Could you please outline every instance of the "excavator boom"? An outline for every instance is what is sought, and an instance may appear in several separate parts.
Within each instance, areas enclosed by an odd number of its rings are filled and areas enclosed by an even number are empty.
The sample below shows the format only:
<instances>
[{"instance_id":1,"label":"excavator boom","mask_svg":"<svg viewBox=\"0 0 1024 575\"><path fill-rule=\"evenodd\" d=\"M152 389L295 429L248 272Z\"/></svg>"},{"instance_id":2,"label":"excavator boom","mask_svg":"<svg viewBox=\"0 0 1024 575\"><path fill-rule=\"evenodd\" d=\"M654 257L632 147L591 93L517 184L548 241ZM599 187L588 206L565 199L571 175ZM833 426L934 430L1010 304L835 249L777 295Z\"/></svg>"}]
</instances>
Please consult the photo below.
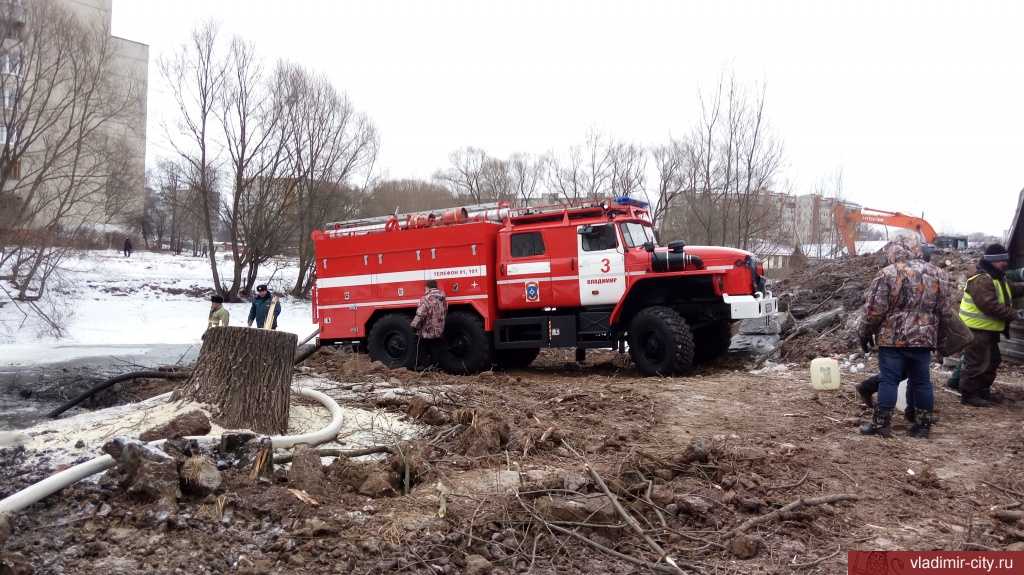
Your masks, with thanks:
<instances>
[{"instance_id":1,"label":"excavator boom","mask_svg":"<svg viewBox=\"0 0 1024 575\"><path fill-rule=\"evenodd\" d=\"M937 235L933 227L925 219L900 213L859 207L841 203L836 203L833 208L835 223L849 255L856 255L856 233L858 224L863 223L878 224L917 231L926 243L934 243Z\"/></svg>"}]
</instances>

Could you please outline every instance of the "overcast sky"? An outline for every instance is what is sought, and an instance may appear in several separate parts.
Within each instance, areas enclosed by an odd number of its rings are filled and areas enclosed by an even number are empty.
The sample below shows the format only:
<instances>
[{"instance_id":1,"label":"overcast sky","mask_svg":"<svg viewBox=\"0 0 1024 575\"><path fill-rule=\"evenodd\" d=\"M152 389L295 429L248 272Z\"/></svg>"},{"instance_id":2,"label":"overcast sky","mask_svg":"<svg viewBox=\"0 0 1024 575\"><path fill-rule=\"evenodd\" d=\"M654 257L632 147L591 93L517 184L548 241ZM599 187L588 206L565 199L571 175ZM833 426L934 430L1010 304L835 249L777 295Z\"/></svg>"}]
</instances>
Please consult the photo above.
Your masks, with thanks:
<instances>
[{"instance_id":1,"label":"overcast sky","mask_svg":"<svg viewBox=\"0 0 1024 575\"><path fill-rule=\"evenodd\" d=\"M744 85L767 85L767 116L785 149L784 181L797 193L810 193L818 181L842 169L845 197L866 206L925 215L939 231L1003 233L1009 226L1024 179L1024 59L1020 41L1024 1L816 1L799 2L513 1L113 0L113 34L150 44L148 159L169 154L160 126L173 112L155 62L186 40L193 26L206 19L219 20L225 33L243 35L267 60L290 59L327 74L378 127L382 144L378 167L386 176L426 178L447 164L450 151L472 144L500 157L516 152L560 151L581 142L589 128L640 144L658 144L687 133L699 116L698 94L712 90L723 74L734 74Z\"/></svg>"}]
</instances>

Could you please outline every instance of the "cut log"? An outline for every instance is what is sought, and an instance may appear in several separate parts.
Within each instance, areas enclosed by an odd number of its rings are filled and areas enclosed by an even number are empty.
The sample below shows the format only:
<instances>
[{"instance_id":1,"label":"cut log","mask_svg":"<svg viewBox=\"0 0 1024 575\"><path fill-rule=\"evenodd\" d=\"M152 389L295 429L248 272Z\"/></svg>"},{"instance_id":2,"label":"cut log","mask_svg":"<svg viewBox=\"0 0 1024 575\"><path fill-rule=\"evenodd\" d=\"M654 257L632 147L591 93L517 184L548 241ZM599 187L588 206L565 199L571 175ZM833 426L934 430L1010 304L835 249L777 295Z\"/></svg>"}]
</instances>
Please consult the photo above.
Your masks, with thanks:
<instances>
[{"instance_id":1,"label":"cut log","mask_svg":"<svg viewBox=\"0 0 1024 575\"><path fill-rule=\"evenodd\" d=\"M226 428L246 429L265 434L282 434L287 431L289 398L297 337L291 333L231 326L211 328L207 331L200 353L190 378L182 388L175 392L173 399L185 398L214 406L214 422Z\"/></svg>"}]
</instances>

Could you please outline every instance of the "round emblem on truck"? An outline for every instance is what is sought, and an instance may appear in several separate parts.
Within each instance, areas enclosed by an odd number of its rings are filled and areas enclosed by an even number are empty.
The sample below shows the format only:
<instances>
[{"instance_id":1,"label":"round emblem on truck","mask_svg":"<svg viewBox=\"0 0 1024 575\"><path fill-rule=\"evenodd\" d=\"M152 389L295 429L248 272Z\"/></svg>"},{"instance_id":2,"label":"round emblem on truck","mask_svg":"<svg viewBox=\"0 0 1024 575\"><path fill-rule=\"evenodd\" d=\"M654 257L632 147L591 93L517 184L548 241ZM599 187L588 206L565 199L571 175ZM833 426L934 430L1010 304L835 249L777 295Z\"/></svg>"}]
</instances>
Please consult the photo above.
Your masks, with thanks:
<instances>
[{"instance_id":1,"label":"round emblem on truck","mask_svg":"<svg viewBox=\"0 0 1024 575\"><path fill-rule=\"evenodd\" d=\"M534 302L539 301L540 297L540 293L539 286L537 282L527 282L525 286L525 290L526 300L530 302Z\"/></svg>"}]
</instances>

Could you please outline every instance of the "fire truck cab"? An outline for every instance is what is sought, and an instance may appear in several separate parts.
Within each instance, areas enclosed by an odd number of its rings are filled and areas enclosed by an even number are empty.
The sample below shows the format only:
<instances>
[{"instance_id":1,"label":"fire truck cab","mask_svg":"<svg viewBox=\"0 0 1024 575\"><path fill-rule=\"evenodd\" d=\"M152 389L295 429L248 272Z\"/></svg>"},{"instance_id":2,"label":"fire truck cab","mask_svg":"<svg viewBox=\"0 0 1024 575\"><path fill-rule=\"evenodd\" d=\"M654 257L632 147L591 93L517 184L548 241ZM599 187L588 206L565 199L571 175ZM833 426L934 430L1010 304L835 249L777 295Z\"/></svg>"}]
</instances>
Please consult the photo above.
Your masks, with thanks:
<instances>
[{"instance_id":1,"label":"fire truck cab","mask_svg":"<svg viewBox=\"0 0 1024 575\"><path fill-rule=\"evenodd\" d=\"M660 248L656 244L646 204L626 197L577 207L558 206L512 209L503 204L469 206L444 212L399 215L330 224L313 233L317 276L313 305L314 321L320 325L322 344L352 343L390 367L415 368L431 361L452 373L474 373L495 367L527 367L543 348L610 348L629 352L638 369L646 375L666 375L686 372L696 363L713 359L728 349L733 321L769 317L778 309L776 299L766 290L762 267L750 252L724 247L689 246L677 241ZM437 281L447 300L449 309L439 358L427 358L409 324L429 278Z\"/></svg>"}]
</instances>

